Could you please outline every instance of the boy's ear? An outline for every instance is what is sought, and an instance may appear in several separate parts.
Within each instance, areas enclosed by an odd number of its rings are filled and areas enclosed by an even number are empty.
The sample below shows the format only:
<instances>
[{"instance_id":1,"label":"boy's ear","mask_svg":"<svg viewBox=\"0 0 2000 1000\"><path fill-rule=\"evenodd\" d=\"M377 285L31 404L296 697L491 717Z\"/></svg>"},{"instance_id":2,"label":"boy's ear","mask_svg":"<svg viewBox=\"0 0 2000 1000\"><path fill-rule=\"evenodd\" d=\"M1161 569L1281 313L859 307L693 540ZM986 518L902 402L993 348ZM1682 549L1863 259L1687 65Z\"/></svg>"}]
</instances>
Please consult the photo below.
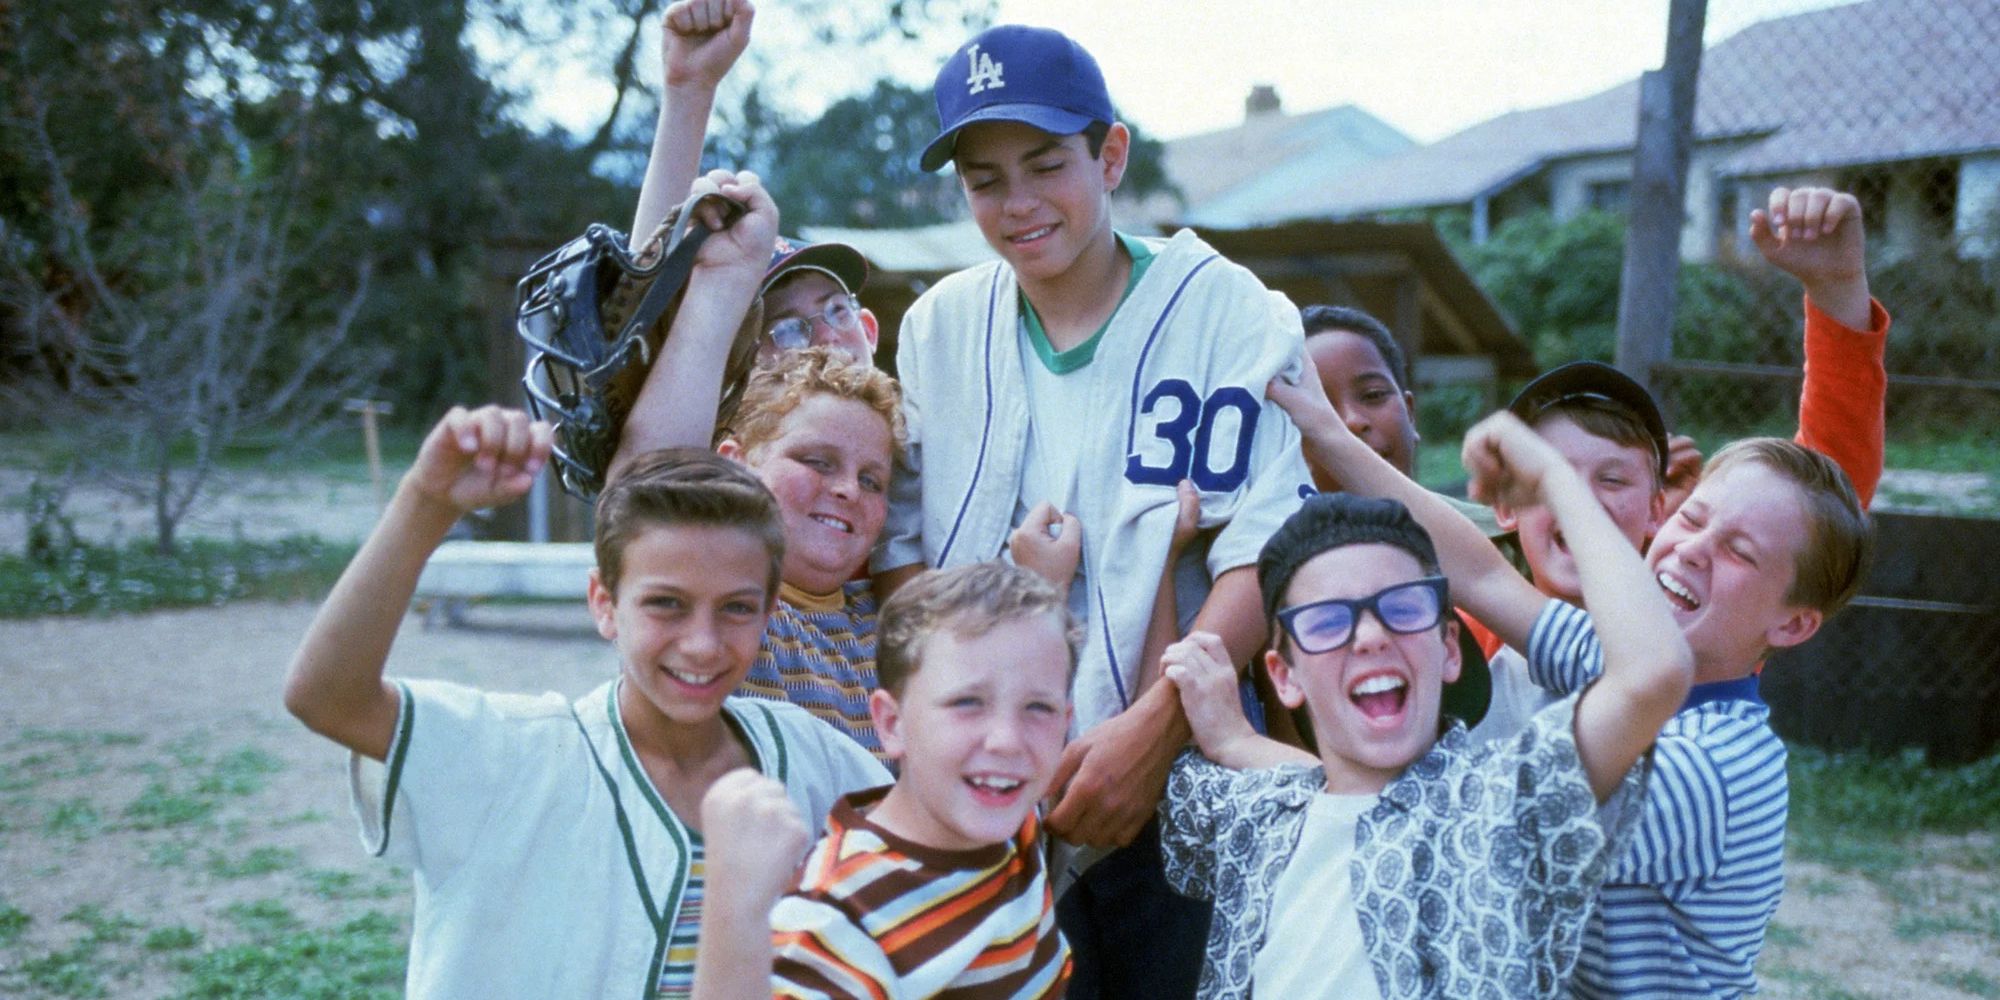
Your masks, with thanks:
<instances>
[{"instance_id":1,"label":"boy's ear","mask_svg":"<svg viewBox=\"0 0 2000 1000\"><path fill-rule=\"evenodd\" d=\"M1112 122L1101 149L1100 157L1107 192L1115 190L1121 182L1127 167L1131 140L1129 129L1121 122Z\"/></svg>"},{"instance_id":2,"label":"boy's ear","mask_svg":"<svg viewBox=\"0 0 2000 1000\"><path fill-rule=\"evenodd\" d=\"M745 450L738 440L732 437L727 437L717 444L715 450L721 456L741 464L745 464Z\"/></svg>"},{"instance_id":3,"label":"boy's ear","mask_svg":"<svg viewBox=\"0 0 2000 1000\"><path fill-rule=\"evenodd\" d=\"M1444 684L1456 683L1462 673L1463 665L1461 646L1459 640L1460 624L1455 614L1447 613L1442 633L1445 654L1442 677Z\"/></svg>"},{"instance_id":4,"label":"boy's ear","mask_svg":"<svg viewBox=\"0 0 2000 1000\"><path fill-rule=\"evenodd\" d=\"M1270 649L1264 653L1264 664L1274 690L1282 704L1289 709L1298 709L1304 702L1304 692L1293 677L1291 666L1276 649Z\"/></svg>"},{"instance_id":5,"label":"boy's ear","mask_svg":"<svg viewBox=\"0 0 2000 1000\"><path fill-rule=\"evenodd\" d=\"M905 737L900 728L900 706L895 696L887 690L879 688L869 694L868 704L871 721L887 757L899 760L904 756L907 747Z\"/></svg>"},{"instance_id":6,"label":"boy's ear","mask_svg":"<svg viewBox=\"0 0 2000 1000\"><path fill-rule=\"evenodd\" d=\"M615 612L615 596L603 585L599 570L594 567L589 570L587 589L588 604L599 633L604 639L616 641L617 636Z\"/></svg>"},{"instance_id":7,"label":"boy's ear","mask_svg":"<svg viewBox=\"0 0 2000 1000\"><path fill-rule=\"evenodd\" d=\"M879 345L879 320L870 309L863 307L858 312L860 322L868 343L872 349Z\"/></svg>"},{"instance_id":8,"label":"boy's ear","mask_svg":"<svg viewBox=\"0 0 2000 1000\"><path fill-rule=\"evenodd\" d=\"M1807 641L1818 631L1824 620L1824 614L1820 610L1806 607L1790 607L1785 609L1787 617L1766 631L1766 645L1774 649L1790 648Z\"/></svg>"},{"instance_id":9,"label":"boy's ear","mask_svg":"<svg viewBox=\"0 0 2000 1000\"><path fill-rule=\"evenodd\" d=\"M1647 527L1644 533L1644 544L1641 550L1642 552L1649 548L1651 539L1657 534L1666 516L1666 495L1663 484L1653 492L1649 502Z\"/></svg>"},{"instance_id":10,"label":"boy's ear","mask_svg":"<svg viewBox=\"0 0 2000 1000\"><path fill-rule=\"evenodd\" d=\"M1503 532L1513 532L1518 530L1518 515L1514 507L1503 498L1496 497L1491 504L1491 508L1494 512L1496 524Z\"/></svg>"}]
</instances>

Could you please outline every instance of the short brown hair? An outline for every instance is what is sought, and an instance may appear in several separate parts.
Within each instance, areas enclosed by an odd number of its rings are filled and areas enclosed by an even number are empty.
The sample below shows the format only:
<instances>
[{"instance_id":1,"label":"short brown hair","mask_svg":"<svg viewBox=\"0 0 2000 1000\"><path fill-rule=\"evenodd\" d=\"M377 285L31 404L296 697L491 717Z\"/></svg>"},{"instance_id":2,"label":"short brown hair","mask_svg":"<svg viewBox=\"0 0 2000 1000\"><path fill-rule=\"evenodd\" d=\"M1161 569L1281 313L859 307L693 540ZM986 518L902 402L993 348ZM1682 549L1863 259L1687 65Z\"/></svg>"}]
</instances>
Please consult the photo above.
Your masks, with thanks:
<instances>
[{"instance_id":1,"label":"short brown hair","mask_svg":"<svg viewBox=\"0 0 2000 1000\"><path fill-rule=\"evenodd\" d=\"M746 453L776 438L781 421L810 395L823 394L863 403L887 421L896 451L900 449L906 437L900 390L895 380L869 363L852 360L844 353L824 345L790 351L753 371L742 400L724 434L735 439Z\"/></svg>"},{"instance_id":2,"label":"short brown hair","mask_svg":"<svg viewBox=\"0 0 2000 1000\"><path fill-rule=\"evenodd\" d=\"M1588 396L1574 396L1559 400L1536 412L1529 422L1531 427L1538 429L1549 420L1559 416L1568 418L1583 432L1623 447L1635 449L1645 454L1654 494L1660 492L1664 486L1661 476L1662 457L1657 450L1657 444L1642 418L1629 408L1613 400Z\"/></svg>"},{"instance_id":3,"label":"short brown hair","mask_svg":"<svg viewBox=\"0 0 2000 1000\"><path fill-rule=\"evenodd\" d=\"M944 629L962 638L982 635L1001 623L1039 615L1052 615L1062 628L1069 654L1068 673L1073 682L1082 632L1068 611L1066 596L1035 572L1004 562L990 561L950 569L926 571L896 591L881 608L877 634L877 685L900 698L908 679L920 669L919 649L926 638Z\"/></svg>"},{"instance_id":4,"label":"short brown hair","mask_svg":"<svg viewBox=\"0 0 2000 1000\"><path fill-rule=\"evenodd\" d=\"M1723 448L1709 461L1703 473L1704 479L1740 463L1753 462L1764 466L1796 485L1806 521L1807 537L1794 562L1795 577L1785 597L1790 604L1817 609L1830 618L1856 595L1872 554L1873 527L1846 472L1835 462L1821 453L1780 437L1742 439Z\"/></svg>"},{"instance_id":5,"label":"short brown hair","mask_svg":"<svg viewBox=\"0 0 2000 1000\"><path fill-rule=\"evenodd\" d=\"M767 606L777 589L785 545L782 515L774 496L756 477L739 464L700 448L669 448L646 453L635 458L600 495L595 510L594 550L600 580L605 589L615 594L621 573L624 549L641 533L652 526L694 526L738 529L752 536L764 546L770 559L765 589Z\"/></svg>"}]
</instances>

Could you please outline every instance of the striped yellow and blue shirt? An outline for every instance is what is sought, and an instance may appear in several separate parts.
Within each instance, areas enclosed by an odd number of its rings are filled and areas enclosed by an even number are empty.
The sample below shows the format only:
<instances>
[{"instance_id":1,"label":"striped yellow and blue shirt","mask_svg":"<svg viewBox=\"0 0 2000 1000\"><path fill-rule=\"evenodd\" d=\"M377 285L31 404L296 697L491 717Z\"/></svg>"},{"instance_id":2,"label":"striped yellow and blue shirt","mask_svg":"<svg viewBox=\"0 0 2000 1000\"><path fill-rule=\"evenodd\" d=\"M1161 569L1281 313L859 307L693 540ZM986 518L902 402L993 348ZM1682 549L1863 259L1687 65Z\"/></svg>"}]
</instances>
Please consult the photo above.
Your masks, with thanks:
<instances>
[{"instance_id":1,"label":"striped yellow and blue shirt","mask_svg":"<svg viewBox=\"0 0 2000 1000\"><path fill-rule=\"evenodd\" d=\"M693 995L693 984L698 941L705 891L705 846L701 837L690 831L687 853L688 875L680 900L680 905L671 926L656 995L661 1000L686 1000Z\"/></svg>"},{"instance_id":2,"label":"striped yellow and blue shirt","mask_svg":"<svg viewBox=\"0 0 2000 1000\"><path fill-rule=\"evenodd\" d=\"M760 651L737 694L794 704L858 742L881 760L884 756L868 710L868 697L876 687L876 633L878 604L868 580L851 581L834 594L814 595L783 584L766 627Z\"/></svg>"},{"instance_id":3,"label":"striped yellow and blue shirt","mask_svg":"<svg viewBox=\"0 0 2000 1000\"><path fill-rule=\"evenodd\" d=\"M955 1000L1059 997L1065 991L1071 969L1068 949L1055 925L1053 899L1042 858L1037 817L1031 814L1012 840L967 851L936 850L909 842L868 821L865 812L886 794L887 788L850 794L833 809L826 834L807 857L797 890L780 901L772 916L776 961L772 978L773 994L780 997L940 997Z\"/></svg>"}]
</instances>

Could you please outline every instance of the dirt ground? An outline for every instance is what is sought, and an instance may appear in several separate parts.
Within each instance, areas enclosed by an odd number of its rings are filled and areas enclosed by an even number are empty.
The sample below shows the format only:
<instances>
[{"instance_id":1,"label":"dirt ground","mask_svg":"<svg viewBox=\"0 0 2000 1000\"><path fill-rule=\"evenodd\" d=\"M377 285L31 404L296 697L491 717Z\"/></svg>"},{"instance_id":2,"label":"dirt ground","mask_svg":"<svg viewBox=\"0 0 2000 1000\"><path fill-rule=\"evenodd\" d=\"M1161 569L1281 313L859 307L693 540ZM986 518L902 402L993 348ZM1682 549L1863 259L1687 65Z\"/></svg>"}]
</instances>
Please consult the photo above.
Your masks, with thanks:
<instances>
[{"instance_id":1,"label":"dirt ground","mask_svg":"<svg viewBox=\"0 0 2000 1000\"><path fill-rule=\"evenodd\" d=\"M343 754L293 723L280 706L281 676L313 609L305 604L248 604L110 618L0 621L0 911L23 913L12 934L0 922L0 994L158 996L180 991L178 966L149 949L165 928L187 928L208 948L240 938L244 908L280 902L308 926L329 926L368 911L408 920L408 879L363 856L345 803ZM1768 997L2000 997L2000 914L1995 839L1976 834L1873 857L1853 872L1792 859L1788 892L1760 969ZM391 672L448 678L501 689L584 692L615 669L578 604L473 608L468 628L428 630L408 618L391 661ZM91 936L114 941L122 925L124 944L96 948L82 987L24 973Z\"/></svg>"}]
</instances>

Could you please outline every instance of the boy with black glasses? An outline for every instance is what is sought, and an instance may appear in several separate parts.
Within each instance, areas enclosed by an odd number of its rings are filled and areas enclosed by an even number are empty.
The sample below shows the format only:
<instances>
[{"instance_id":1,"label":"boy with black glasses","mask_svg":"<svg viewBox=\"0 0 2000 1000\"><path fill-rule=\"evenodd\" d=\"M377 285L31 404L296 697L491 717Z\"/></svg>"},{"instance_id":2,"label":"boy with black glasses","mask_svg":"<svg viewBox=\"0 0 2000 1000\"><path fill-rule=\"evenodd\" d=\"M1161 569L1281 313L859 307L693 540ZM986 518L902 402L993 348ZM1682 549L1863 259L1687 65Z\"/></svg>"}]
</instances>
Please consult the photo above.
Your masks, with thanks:
<instances>
[{"instance_id":1,"label":"boy with black glasses","mask_svg":"<svg viewBox=\"0 0 2000 1000\"><path fill-rule=\"evenodd\" d=\"M1232 668L1216 637L1197 634L1167 650L1164 675L1176 686L1201 749L1177 760L1160 814L1167 876L1178 891L1215 902L1199 996L1375 997L1551 996L1560 990L1574 968L1590 905L1641 805L1638 762L1687 693L1693 658L1648 570L1566 460L1516 419L1502 415L1476 428L1465 445L1478 492L1542 502L1555 512L1575 551L1602 645L1564 644L1550 656L1601 654L1604 674L1584 691L1547 708L1514 740L1473 751L1461 723L1440 715L1441 691L1461 668L1451 593L1429 535L1399 501L1327 493L1312 498L1272 536L1257 560L1260 589L1276 640L1264 660L1281 701L1306 708L1317 739L1317 758L1254 733L1241 715ZM1506 603L1513 619L1532 619L1544 599L1512 574L1496 574L1518 585L1506 602L1478 592L1482 613ZM1462 517L1446 543L1500 558Z\"/></svg>"}]
</instances>

